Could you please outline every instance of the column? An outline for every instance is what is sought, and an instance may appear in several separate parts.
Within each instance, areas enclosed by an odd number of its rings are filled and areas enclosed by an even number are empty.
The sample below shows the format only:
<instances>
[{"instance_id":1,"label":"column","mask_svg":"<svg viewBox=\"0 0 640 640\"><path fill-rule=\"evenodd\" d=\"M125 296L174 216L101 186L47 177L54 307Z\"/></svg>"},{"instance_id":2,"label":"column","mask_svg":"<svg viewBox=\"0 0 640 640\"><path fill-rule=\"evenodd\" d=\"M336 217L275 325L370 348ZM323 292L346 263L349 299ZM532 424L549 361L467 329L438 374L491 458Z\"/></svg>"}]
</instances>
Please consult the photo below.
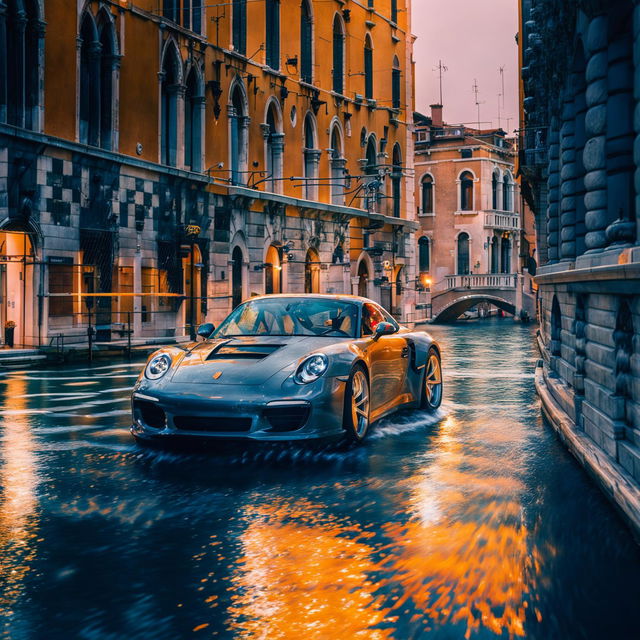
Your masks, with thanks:
<instances>
[{"instance_id":1,"label":"column","mask_svg":"<svg viewBox=\"0 0 640 640\"><path fill-rule=\"evenodd\" d=\"M583 154L583 162L585 170L585 225L586 229L585 244L588 253L600 252L606 245L606 228L608 223L607 204L606 144L607 110L606 102L608 93L606 76L607 72L607 19L603 15L592 19L588 29L586 46L589 59L587 66L586 81L587 108L585 134L587 140Z\"/></svg>"},{"instance_id":2,"label":"column","mask_svg":"<svg viewBox=\"0 0 640 640\"><path fill-rule=\"evenodd\" d=\"M273 163L272 172L274 180L273 181L273 192L278 193L282 193L282 180L278 179L283 177L284 148L285 147L284 140L285 134L280 132L273 132L271 135L271 143L270 143L272 154Z\"/></svg>"},{"instance_id":3,"label":"column","mask_svg":"<svg viewBox=\"0 0 640 640\"><path fill-rule=\"evenodd\" d=\"M0 4L0 122L4 123L7 119L7 46L6 17L7 10L5 4Z\"/></svg>"},{"instance_id":4,"label":"column","mask_svg":"<svg viewBox=\"0 0 640 640\"><path fill-rule=\"evenodd\" d=\"M306 177L308 181L305 187L305 195L308 200L318 200L318 186L319 166L322 150L312 149L304 149L305 161Z\"/></svg>"},{"instance_id":5,"label":"column","mask_svg":"<svg viewBox=\"0 0 640 640\"><path fill-rule=\"evenodd\" d=\"M560 261L569 261L575 259L575 223L576 207L575 196L576 188L575 125L573 103L573 96L570 92L564 99L560 137L561 162L560 185L561 198L560 205Z\"/></svg>"},{"instance_id":6,"label":"column","mask_svg":"<svg viewBox=\"0 0 640 640\"><path fill-rule=\"evenodd\" d=\"M175 148L175 155L174 166L180 168L184 168L185 152L184 136L185 126L185 101L186 85L177 84L169 88L175 92L175 97L173 102L175 111L175 129L172 136Z\"/></svg>"},{"instance_id":7,"label":"column","mask_svg":"<svg viewBox=\"0 0 640 640\"><path fill-rule=\"evenodd\" d=\"M346 159L340 157L336 158L332 157L330 161L331 163L331 204L344 205L345 203L345 189L344 178L346 171Z\"/></svg>"},{"instance_id":8,"label":"column","mask_svg":"<svg viewBox=\"0 0 640 640\"><path fill-rule=\"evenodd\" d=\"M636 243L640 238L640 4L634 8L633 29L634 53L634 60L637 61L634 70L634 96L635 102L634 123L635 135L636 133L634 148L634 160L636 168L634 179L635 189L636 231Z\"/></svg>"},{"instance_id":9,"label":"column","mask_svg":"<svg viewBox=\"0 0 640 640\"><path fill-rule=\"evenodd\" d=\"M548 182L547 233L548 262L553 263L557 262L559 258L559 218L560 184L560 162L559 164L560 150L558 124L557 119L553 118L551 125L551 129L549 135L549 171Z\"/></svg>"}]
</instances>

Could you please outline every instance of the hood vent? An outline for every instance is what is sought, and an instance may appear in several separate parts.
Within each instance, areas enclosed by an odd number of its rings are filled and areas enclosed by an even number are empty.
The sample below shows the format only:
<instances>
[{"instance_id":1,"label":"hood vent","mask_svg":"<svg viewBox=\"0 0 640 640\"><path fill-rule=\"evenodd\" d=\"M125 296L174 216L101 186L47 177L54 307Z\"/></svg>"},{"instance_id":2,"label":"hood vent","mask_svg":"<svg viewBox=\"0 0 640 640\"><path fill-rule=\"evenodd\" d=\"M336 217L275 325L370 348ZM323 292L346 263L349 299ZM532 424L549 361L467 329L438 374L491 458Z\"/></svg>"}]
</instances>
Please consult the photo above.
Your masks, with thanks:
<instances>
[{"instance_id":1,"label":"hood vent","mask_svg":"<svg viewBox=\"0 0 640 640\"><path fill-rule=\"evenodd\" d=\"M235 345L225 344L212 351L207 358L207 361L238 360L249 360L258 361L267 357L283 346L281 345L266 344L262 345L255 344L249 345Z\"/></svg>"}]
</instances>

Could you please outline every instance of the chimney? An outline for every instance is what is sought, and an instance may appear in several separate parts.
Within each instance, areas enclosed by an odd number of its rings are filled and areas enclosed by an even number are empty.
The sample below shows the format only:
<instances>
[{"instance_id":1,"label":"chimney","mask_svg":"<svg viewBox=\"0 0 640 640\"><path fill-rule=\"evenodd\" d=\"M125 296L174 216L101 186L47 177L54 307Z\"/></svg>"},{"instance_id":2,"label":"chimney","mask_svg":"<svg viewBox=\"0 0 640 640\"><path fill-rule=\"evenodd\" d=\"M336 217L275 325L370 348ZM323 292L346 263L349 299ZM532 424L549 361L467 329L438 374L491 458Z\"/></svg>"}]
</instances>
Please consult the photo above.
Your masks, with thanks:
<instances>
[{"instance_id":1,"label":"chimney","mask_svg":"<svg viewBox=\"0 0 640 640\"><path fill-rule=\"evenodd\" d=\"M439 104L430 104L431 112L432 126L440 129L443 125L443 105Z\"/></svg>"}]
</instances>

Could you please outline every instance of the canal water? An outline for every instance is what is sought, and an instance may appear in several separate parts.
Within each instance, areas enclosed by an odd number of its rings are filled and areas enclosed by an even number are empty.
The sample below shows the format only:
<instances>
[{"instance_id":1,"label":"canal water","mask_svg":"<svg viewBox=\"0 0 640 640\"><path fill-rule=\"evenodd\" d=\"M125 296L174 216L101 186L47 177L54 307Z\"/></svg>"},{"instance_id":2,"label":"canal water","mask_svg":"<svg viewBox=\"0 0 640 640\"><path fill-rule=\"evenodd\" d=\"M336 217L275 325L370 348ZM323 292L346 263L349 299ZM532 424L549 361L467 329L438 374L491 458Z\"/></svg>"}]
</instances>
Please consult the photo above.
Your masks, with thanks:
<instances>
[{"instance_id":1,"label":"canal water","mask_svg":"<svg viewBox=\"0 0 640 640\"><path fill-rule=\"evenodd\" d=\"M431 639L498 638L626 640L640 637L640 549L612 507L541 419L533 387L534 330L502 319L431 329L443 347L446 390L443 408L435 418L411 411L377 424L364 447L346 450L269 449L221 454L156 453L138 448L129 435L128 395L140 364L102 363L37 371L18 371L0 374L0 638L85 640L206 638L279 639Z\"/></svg>"}]
</instances>

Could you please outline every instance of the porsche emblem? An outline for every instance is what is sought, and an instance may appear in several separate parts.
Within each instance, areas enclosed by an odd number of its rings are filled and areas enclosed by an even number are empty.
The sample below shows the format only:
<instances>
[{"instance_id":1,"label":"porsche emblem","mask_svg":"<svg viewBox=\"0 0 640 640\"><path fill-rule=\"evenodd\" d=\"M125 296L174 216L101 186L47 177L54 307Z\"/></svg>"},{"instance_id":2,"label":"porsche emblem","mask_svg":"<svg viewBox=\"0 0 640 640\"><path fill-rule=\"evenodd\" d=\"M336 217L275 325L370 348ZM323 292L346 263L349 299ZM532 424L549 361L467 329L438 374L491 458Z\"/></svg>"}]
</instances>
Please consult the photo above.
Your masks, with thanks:
<instances>
[{"instance_id":1,"label":"porsche emblem","mask_svg":"<svg viewBox=\"0 0 640 640\"><path fill-rule=\"evenodd\" d=\"M223 372L219 371L213 374L213 379L217 380L218 379L221 377L222 373Z\"/></svg>"}]
</instances>

